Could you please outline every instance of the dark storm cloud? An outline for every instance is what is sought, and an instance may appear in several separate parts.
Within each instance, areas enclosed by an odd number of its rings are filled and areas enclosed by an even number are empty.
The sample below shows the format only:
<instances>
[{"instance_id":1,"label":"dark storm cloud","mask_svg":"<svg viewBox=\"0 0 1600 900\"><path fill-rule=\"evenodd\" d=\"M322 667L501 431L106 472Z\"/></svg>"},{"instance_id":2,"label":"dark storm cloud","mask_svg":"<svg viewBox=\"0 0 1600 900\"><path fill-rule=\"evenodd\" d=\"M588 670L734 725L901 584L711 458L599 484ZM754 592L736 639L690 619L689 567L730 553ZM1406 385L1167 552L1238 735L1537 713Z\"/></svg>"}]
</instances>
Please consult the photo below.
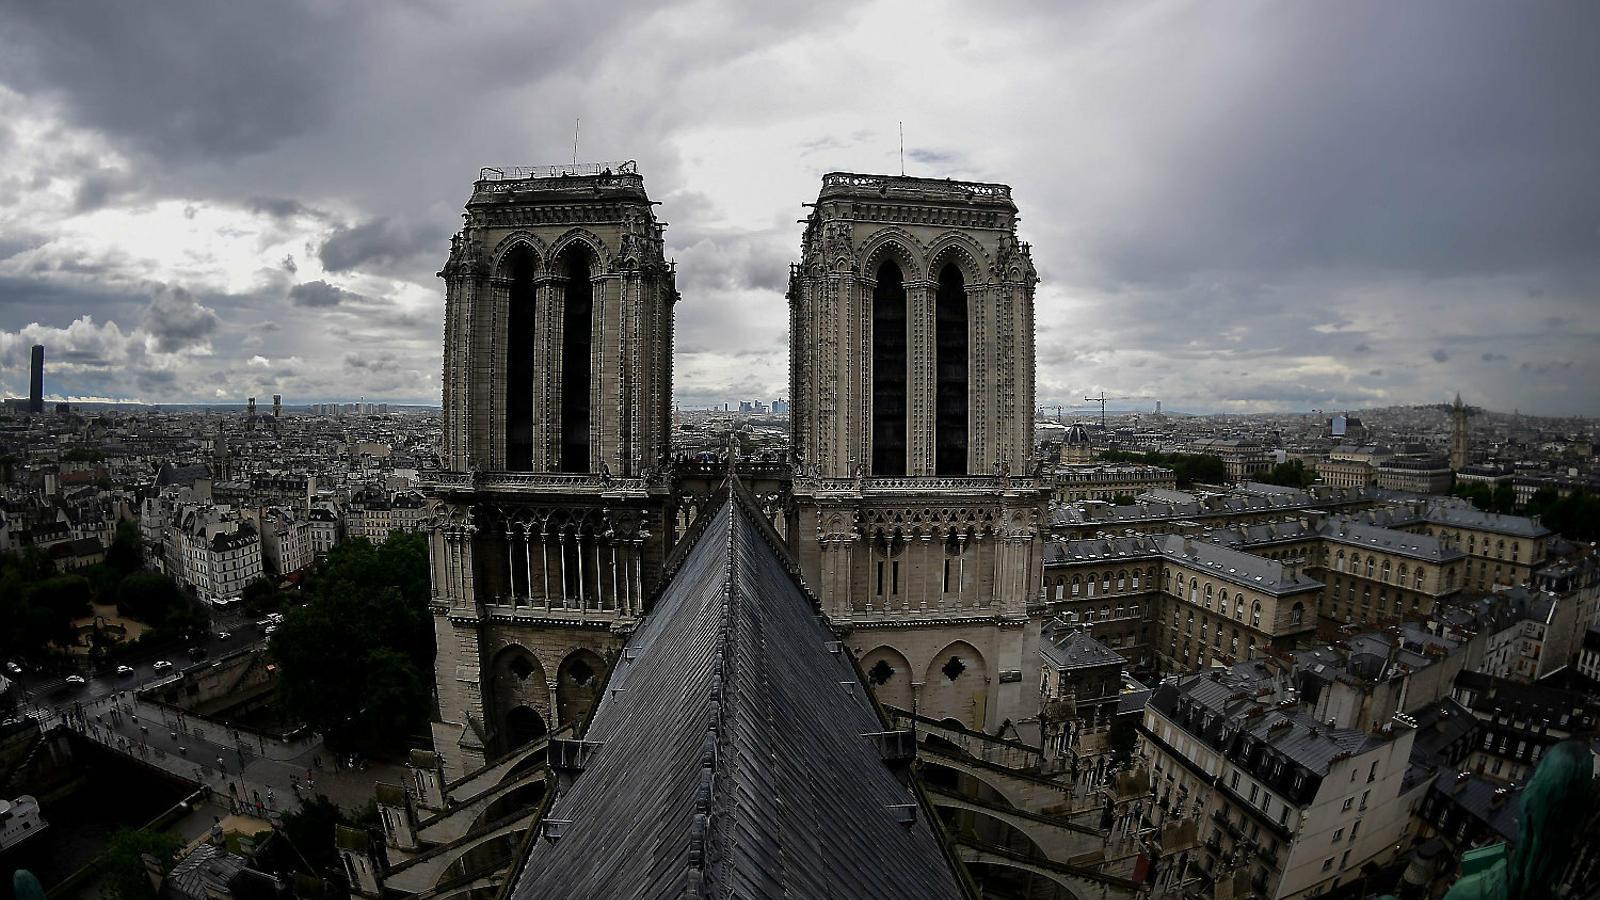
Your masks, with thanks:
<instances>
[{"instance_id":1,"label":"dark storm cloud","mask_svg":"<svg viewBox=\"0 0 1600 900\"><path fill-rule=\"evenodd\" d=\"M48 3L7 2L1 15L8 24L7 52L0 56L0 78L24 91L48 93L66 101L79 121L124 137L147 152L168 159L213 160L257 153L326 123L329 113L327 85L350 61L343 47L359 16L342 6L296 2L264 4L215 4L200 0L164 5L160 11L128 4L68 0Z\"/></svg>"},{"instance_id":2,"label":"dark storm cloud","mask_svg":"<svg viewBox=\"0 0 1600 900\"><path fill-rule=\"evenodd\" d=\"M1582 114L1600 80L1600 54L1593 53L1592 36L1600 31L1600 5L1544 6L1545 16L1518 5L1352 5L1232 6L1206 22L1195 21L1191 52L1173 63L1152 114L1177 117L1177 130L1150 124L1167 139L1132 151L1154 164L1139 170L1152 180L1138 192L1147 202L1123 203L1096 236L1102 262L1117 279L1167 279L1202 266L1277 272L1303 266L1384 268L1442 275L1600 260L1600 177L1600 116Z\"/></svg>"},{"instance_id":3,"label":"dark storm cloud","mask_svg":"<svg viewBox=\"0 0 1600 900\"><path fill-rule=\"evenodd\" d=\"M84 175L79 182L75 197L75 208L81 212L102 208L121 195L133 190L137 183L125 170L103 168Z\"/></svg>"},{"instance_id":4,"label":"dark storm cloud","mask_svg":"<svg viewBox=\"0 0 1600 900\"><path fill-rule=\"evenodd\" d=\"M295 284L289 291L288 296L294 305L304 307L329 307L336 306L343 302L361 300L360 295L335 286L321 280Z\"/></svg>"},{"instance_id":5,"label":"dark storm cloud","mask_svg":"<svg viewBox=\"0 0 1600 900\"><path fill-rule=\"evenodd\" d=\"M291 198L275 197L252 197L246 201L249 209L254 212L266 214L276 219L287 219L299 216L316 216L321 214L297 200Z\"/></svg>"},{"instance_id":6,"label":"dark storm cloud","mask_svg":"<svg viewBox=\"0 0 1600 900\"><path fill-rule=\"evenodd\" d=\"M203 343L218 330L219 318L213 310L200 304L187 290L180 287L164 286L154 291L142 322L143 327L155 338L157 351L165 353L174 353Z\"/></svg>"},{"instance_id":7,"label":"dark storm cloud","mask_svg":"<svg viewBox=\"0 0 1600 900\"><path fill-rule=\"evenodd\" d=\"M323 265L329 272L347 272L376 263L394 264L428 251L442 256L442 248L447 247L448 235L447 225L436 222L405 224L385 218L372 220L352 227L337 229L322 246L319 255Z\"/></svg>"}]
</instances>

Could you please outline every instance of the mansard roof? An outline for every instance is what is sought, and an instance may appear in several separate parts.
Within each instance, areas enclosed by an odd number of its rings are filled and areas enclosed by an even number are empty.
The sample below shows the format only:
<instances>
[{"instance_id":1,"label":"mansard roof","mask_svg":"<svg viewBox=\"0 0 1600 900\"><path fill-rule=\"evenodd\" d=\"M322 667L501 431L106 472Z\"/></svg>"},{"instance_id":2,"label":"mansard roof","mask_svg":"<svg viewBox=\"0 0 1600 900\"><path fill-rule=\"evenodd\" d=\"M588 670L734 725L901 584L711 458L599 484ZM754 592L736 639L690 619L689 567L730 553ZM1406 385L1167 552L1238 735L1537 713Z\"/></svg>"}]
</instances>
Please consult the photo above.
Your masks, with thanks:
<instances>
[{"instance_id":1,"label":"mansard roof","mask_svg":"<svg viewBox=\"0 0 1600 900\"><path fill-rule=\"evenodd\" d=\"M929 809L882 759L870 735L885 730L861 678L776 550L776 541L735 497L710 517L648 616L625 646L584 736L590 756L567 789L557 794L546 813L513 889L514 900L542 897L712 897L953 898L967 896L959 871L931 826Z\"/></svg>"}]
</instances>

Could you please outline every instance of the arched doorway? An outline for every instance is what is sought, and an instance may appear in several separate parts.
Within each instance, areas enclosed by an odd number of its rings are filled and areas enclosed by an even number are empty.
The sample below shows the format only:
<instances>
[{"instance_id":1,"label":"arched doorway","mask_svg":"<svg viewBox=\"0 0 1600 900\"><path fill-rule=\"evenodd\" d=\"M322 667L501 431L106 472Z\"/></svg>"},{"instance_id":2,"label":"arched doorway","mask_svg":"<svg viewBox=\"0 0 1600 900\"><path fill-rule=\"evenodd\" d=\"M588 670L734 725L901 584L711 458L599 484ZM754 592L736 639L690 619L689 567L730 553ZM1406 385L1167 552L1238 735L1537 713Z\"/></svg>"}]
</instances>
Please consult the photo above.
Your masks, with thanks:
<instances>
[{"instance_id":1,"label":"arched doorway","mask_svg":"<svg viewBox=\"0 0 1600 900\"><path fill-rule=\"evenodd\" d=\"M575 723L583 720L598 697L605 674L605 663L599 655L587 649L578 649L569 654L559 666L557 681L557 698L558 720L561 724Z\"/></svg>"}]
</instances>

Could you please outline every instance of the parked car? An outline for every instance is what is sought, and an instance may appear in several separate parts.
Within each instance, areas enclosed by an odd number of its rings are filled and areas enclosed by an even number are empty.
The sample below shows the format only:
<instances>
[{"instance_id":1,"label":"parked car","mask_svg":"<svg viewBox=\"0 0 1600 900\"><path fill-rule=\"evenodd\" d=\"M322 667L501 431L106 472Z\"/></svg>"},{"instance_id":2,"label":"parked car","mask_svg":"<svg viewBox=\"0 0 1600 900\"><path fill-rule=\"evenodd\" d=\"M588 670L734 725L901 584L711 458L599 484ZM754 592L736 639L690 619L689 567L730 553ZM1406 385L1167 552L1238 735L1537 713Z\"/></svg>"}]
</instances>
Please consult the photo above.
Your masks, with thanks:
<instances>
[{"instance_id":1,"label":"parked car","mask_svg":"<svg viewBox=\"0 0 1600 900\"><path fill-rule=\"evenodd\" d=\"M116 673L119 676L129 676L134 673L134 669L126 664L117 666Z\"/></svg>"},{"instance_id":2,"label":"parked car","mask_svg":"<svg viewBox=\"0 0 1600 900\"><path fill-rule=\"evenodd\" d=\"M80 686L86 684L86 679L80 675L74 674L66 677L65 682L70 685Z\"/></svg>"},{"instance_id":3,"label":"parked car","mask_svg":"<svg viewBox=\"0 0 1600 900\"><path fill-rule=\"evenodd\" d=\"M157 672L164 672L172 670L172 662L165 660L158 660L153 665L153 669Z\"/></svg>"}]
</instances>

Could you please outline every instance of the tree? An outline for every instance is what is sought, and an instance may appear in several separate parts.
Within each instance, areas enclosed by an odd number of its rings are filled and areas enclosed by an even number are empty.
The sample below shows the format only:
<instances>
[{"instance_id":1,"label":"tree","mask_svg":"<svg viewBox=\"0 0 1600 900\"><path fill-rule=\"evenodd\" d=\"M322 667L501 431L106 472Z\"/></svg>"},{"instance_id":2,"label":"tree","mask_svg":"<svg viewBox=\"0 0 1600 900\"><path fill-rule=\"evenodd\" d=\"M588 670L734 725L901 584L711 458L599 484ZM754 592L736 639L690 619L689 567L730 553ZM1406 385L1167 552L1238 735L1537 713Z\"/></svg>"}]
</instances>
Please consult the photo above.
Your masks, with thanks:
<instances>
[{"instance_id":1,"label":"tree","mask_svg":"<svg viewBox=\"0 0 1600 900\"><path fill-rule=\"evenodd\" d=\"M1205 454L1159 453L1144 453L1114 450L1101 451L1100 458L1107 461L1137 462L1172 468L1177 486L1184 487L1196 482L1211 483L1225 483L1228 477L1226 466L1220 457Z\"/></svg>"},{"instance_id":2,"label":"tree","mask_svg":"<svg viewBox=\"0 0 1600 900\"><path fill-rule=\"evenodd\" d=\"M120 614L152 626L161 626L183 606L187 605L187 599L176 583L168 575L142 572L129 575L122 580L117 589L116 602Z\"/></svg>"},{"instance_id":3,"label":"tree","mask_svg":"<svg viewBox=\"0 0 1600 900\"><path fill-rule=\"evenodd\" d=\"M243 588L240 595L245 610L253 615L281 610L283 599L274 580L263 576L251 582Z\"/></svg>"},{"instance_id":4,"label":"tree","mask_svg":"<svg viewBox=\"0 0 1600 900\"><path fill-rule=\"evenodd\" d=\"M56 575L48 558L34 547L21 554L0 554L0 647L7 657L35 658L45 653L50 644L66 645L73 640L72 620L88 615L94 587L83 575Z\"/></svg>"},{"instance_id":5,"label":"tree","mask_svg":"<svg viewBox=\"0 0 1600 900\"><path fill-rule=\"evenodd\" d=\"M1531 497L1527 507L1528 515L1538 515L1545 526L1572 540L1586 542L1600 540L1600 497L1581 489L1572 491L1567 497L1561 497L1553 488L1542 488Z\"/></svg>"},{"instance_id":6,"label":"tree","mask_svg":"<svg viewBox=\"0 0 1600 900\"><path fill-rule=\"evenodd\" d=\"M120 574L125 576L141 570L143 563L143 542L138 525L131 520L120 520L117 524L114 538L105 555L105 565Z\"/></svg>"},{"instance_id":7,"label":"tree","mask_svg":"<svg viewBox=\"0 0 1600 900\"><path fill-rule=\"evenodd\" d=\"M59 621L64 623L90 614L93 594L89 580L81 575L71 574L55 576L35 583L28 589L33 603L47 610Z\"/></svg>"},{"instance_id":8,"label":"tree","mask_svg":"<svg viewBox=\"0 0 1600 900\"><path fill-rule=\"evenodd\" d=\"M1301 460L1296 459L1277 464L1269 471L1258 476L1258 480L1264 483L1304 489L1314 483L1317 477L1314 471L1307 469Z\"/></svg>"},{"instance_id":9,"label":"tree","mask_svg":"<svg viewBox=\"0 0 1600 900\"><path fill-rule=\"evenodd\" d=\"M203 637L211 625L209 609L194 602L170 577L163 574L140 572L124 577L117 590L117 606L120 614L147 624L151 628L139 640L142 645L161 645L193 642Z\"/></svg>"},{"instance_id":10,"label":"tree","mask_svg":"<svg viewBox=\"0 0 1600 900\"><path fill-rule=\"evenodd\" d=\"M105 857L105 876L103 893L114 900L154 900L157 896L143 860L145 854L152 856L160 863L163 876L170 872L175 862L174 857L183 844L178 837L162 832L124 827L113 834L108 844Z\"/></svg>"},{"instance_id":11,"label":"tree","mask_svg":"<svg viewBox=\"0 0 1600 900\"><path fill-rule=\"evenodd\" d=\"M322 732L335 744L392 745L422 725L427 716L434 649L425 536L413 533L395 533L378 546L360 538L337 546L303 584L309 603L290 611L272 639L271 650L279 664L279 698L287 712Z\"/></svg>"},{"instance_id":12,"label":"tree","mask_svg":"<svg viewBox=\"0 0 1600 900\"><path fill-rule=\"evenodd\" d=\"M302 803L299 810L283 815L282 833L299 855L316 870L313 874L320 874L325 869L337 865L338 857L335 845L335 825L351 824L344 812L325 795L320 794Z\"/></svg>"}]
</instances>

